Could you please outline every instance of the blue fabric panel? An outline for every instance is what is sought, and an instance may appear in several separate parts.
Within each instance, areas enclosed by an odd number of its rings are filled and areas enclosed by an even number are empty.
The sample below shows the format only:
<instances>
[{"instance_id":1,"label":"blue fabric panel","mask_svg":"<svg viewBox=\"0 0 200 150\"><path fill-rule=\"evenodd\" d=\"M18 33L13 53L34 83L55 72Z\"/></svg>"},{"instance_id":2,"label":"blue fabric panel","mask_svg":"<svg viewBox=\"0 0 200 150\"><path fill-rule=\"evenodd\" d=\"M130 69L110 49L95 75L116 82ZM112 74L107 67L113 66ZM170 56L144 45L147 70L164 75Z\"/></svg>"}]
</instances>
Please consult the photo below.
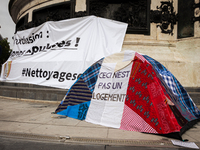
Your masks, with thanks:
<instances>
[{"instance_id":1,"label":"blue fabric panel","mask_svg":"<svg viewBox=\"0 0 200 150\"><path fill-rule=\"evenodd\" d=\"M85 120L86 116L90 103L90 101L88 102L83 103L76 105L72 106L68 106L67 109L64 110L57 113L57 114L62 115L64 115L72 118L81 120Z\"/></svg>"},{"instance_id":2,"label":"blue fabric panel","mask_svg":"<svg viewBox=\"0 0 200 150\"><path fill-rule=\"evenodd\" d=\"M101 66L102 63L104 58L101 59L94 64L86 70L82 76L82 78L87 85L90 91L93 92L93 91L95 87L95 86L98 76Z\"/></svg>"},{"instance_id":3,"label":"blue fabric panel","mask_svg":"<svg viewBox=\"0 0 200 150\"><path fill-rule=\"evenodd\" d=\"M58 112L63 110L67 108L68 106L72 106L80 104L86 102L90 101L92 97L92 93L91 92L88 88L86 84L82 79L81 77L71 88L69 92L67 94L65 98L58 107L55 112L58 113Z\"/></svg>"}]
</instances>

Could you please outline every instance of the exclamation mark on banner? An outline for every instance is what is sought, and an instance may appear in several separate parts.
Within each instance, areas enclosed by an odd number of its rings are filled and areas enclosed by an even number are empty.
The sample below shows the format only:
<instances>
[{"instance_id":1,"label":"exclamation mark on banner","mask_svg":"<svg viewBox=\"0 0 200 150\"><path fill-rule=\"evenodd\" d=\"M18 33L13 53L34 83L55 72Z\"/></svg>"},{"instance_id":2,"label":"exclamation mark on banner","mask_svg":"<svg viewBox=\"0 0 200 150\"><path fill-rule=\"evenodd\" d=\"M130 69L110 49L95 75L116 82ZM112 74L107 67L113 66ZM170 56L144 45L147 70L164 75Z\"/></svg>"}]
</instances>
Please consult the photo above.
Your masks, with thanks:
<instances>
[{"instance_id":1,"label":"exclamation mark on banner","mask_svg":"<svg viewBox=\"0 0 200 150\"><path fill-rule=\"evenodd\" d=\"M49 38L49 34L48 36L49 32L48 30L47 33L47 38Z\"/></svg>"},{"instance_id":2,"label":"exclamation mark on banner","mask_svg":"<svg viewBox=\"0 0 200 150\"><path fill-rule=\"evenodd\" d=\"M78 38L77 36L76 41L75 47L78 47L78 44L80 40L79 36Z\"/></svg>"}]
</instances>

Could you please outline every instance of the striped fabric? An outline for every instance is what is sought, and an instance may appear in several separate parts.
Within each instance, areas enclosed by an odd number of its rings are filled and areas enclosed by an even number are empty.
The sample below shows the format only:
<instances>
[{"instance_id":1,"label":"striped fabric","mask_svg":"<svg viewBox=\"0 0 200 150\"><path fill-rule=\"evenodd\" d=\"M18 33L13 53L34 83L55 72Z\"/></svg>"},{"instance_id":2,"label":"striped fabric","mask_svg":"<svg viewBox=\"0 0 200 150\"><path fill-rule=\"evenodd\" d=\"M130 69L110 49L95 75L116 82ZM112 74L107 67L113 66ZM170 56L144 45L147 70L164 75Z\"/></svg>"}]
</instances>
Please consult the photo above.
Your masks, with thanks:
<instances>
[{"instance_id":1,"label":"striped fabric","mask_svg":"<svg viewBox=\"0 0 200 150\"><path fill-rule=\"evenodd\" d=\"M55 112L56 112L56 113L61 111L65 109L69 106L71 106L86 102L91 100L92 94L90 90L88 89L87 84L82 80L84 79L80 78L79 79L72 87L67 94L67 95L63 101L58 107Z\"/></svg>"},{"instance_id":2,"label":"striped fabric","mask_svg":"<svg viewBox=\"0 0 200 150\"><path fill-rule=\"evenodd\" d=\"M98 77L99 71L101 67L102 62L104 58L101 59L95 63L84 72L81 76L68 91L65 97L61 103L58 107L55 112L57 113L65 109L67 109L68 106L71 106L87 102L91 100L93 90Z\"/></svg>"}]
</instances>

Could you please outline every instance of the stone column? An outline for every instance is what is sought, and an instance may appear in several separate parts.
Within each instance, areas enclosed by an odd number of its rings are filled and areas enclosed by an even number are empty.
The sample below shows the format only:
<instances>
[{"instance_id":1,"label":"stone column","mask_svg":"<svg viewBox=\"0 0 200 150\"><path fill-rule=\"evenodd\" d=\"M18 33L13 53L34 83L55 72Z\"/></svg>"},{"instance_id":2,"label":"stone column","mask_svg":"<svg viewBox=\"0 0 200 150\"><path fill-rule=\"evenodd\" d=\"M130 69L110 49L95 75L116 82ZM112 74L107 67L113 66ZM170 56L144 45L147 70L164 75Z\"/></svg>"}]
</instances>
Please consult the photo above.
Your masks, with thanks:
<instances>
[{"instance_id":1,"label":"stone column","mask_svg":"<svg viewBox=\"0 0 200 150\"><path fill-rule=\"evenodd\" d=\"M86 0L76 0L75 12L84 11L86 11Z\"/></svg>"}]
</instances>

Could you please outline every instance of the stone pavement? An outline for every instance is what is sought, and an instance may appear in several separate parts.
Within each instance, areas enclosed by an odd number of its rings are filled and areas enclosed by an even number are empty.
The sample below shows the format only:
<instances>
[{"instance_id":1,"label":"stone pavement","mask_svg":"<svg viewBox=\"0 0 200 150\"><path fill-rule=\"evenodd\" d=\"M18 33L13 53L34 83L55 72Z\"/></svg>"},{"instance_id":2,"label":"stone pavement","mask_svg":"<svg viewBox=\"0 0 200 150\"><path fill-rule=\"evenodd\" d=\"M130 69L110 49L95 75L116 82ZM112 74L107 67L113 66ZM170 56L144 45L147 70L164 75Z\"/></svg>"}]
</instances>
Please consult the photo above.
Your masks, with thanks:
<instances>
[{"instance_id":1,"label":"stone pavement","mask_svg":"<svg viewBox=\"0 0 200 150\"><path fill-rule=\"evenodd\" d=\"M1 112L0 121L0 135L9 136L15 135L19 136L46 139L56 139L63 142L94 143L99 144L104 143L118 145L129 145L148 146L150 145L162 147L162 146L173 147L173 145L170 138L167 138L162 136L142 133L111 128L93 124L78 120L53 114L50 114L58 107L58 103L50 101L19 100L4 97L0 96L0 114ZM191 142L195 142L200 148L200 121L199 123L182 135L183 139L187 139Z\"/></svg>"}]
</instances>

